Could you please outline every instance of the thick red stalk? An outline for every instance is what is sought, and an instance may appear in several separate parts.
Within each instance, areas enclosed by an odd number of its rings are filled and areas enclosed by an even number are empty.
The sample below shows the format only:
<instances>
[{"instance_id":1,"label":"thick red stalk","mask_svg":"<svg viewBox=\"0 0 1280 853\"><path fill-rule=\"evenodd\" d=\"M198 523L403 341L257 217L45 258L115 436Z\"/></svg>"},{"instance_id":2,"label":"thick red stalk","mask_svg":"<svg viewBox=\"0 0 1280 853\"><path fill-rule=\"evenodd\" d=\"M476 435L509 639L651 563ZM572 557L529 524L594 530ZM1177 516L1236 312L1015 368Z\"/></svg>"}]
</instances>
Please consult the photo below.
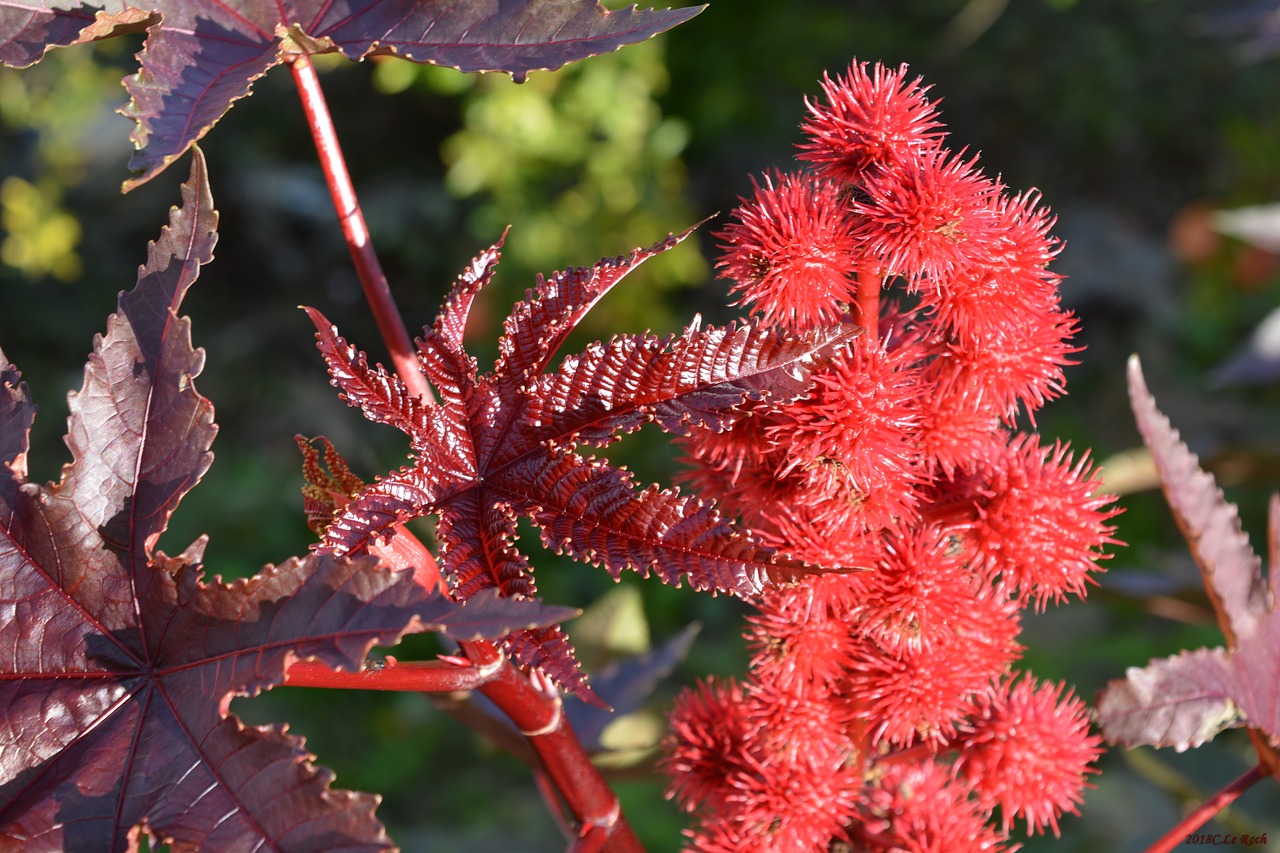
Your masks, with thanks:
<instances>
[{"instance_id":1,"label":"thick red stalk","mask_svg":"<svg viewBox=\"0 0 1280 853\"><path fill-rule=\"evenodd\" d=\"M314 66L306 55L296 55L289 62L346 242L365 295L388 350L394 370L411 392L430 402L435 397L418 366L415 350L370 240L368 228L356 196L330 114Z\"/></svg>"},{"instance_id":2,"label":"thick red stalk","mask_svg":"<svg viewBox=\"0 0 1280 853\"><path fill-rule=\"evenodd\" d=\"M375 541L369 548L370 553L381 558L387 565L395 569L412 568L414 572L414 580L426 590L442 593L447 593L447 585L441 574L435 557L417 537L405 527L399 527L393 531L385 542Z\"/></svg>"},{"instance_id":3,"label":"thick red stalk","mask_svg":"<svg viewBox=\"0 0 1280 853\"><path fill-rule=\"evenodd\" d=\"M496 676L499 667L496 663L487 667L440 661L402 662L389 659L384 665L356 672L338 671L316 661L297 661L286 672L285 686L443 693L474 690Z\"/></svg>"},{"instance_id":4,"label":"thick red stalk","mask_svg":"<svg viewBox=\"0 0 1280 853\"><path fill-rule=\"evenodd\" d=\"M564 799L566 806L578 821L580 835L568 849L577 853L600 851L604 853L643 853L643 848L622 813L617 797L591 761L564 714L561 698L554 693L538 689L528 678L507 661L496 676L480 687L480 692L497 705L514 723L534 750L548 778ZM462 643L469 658L481 669L502 655L490 642Z\"/></svg>"},{"instance_id":5,"label":"thick red stalk","mask_svg":"<svg viewBox=\"0 0 1280 853\"><path fill-rule=\"evenodd\" d=\"M867 330L866 335L875 340L879 339L878 327L880 312L880 299L882 284L879 276L870 271L863 269L858 272L856 296L858 308L858 323Z\"/></svg>"},{"instance_id":6,"label":"thick red stalk","mask_svg":"<svg viewBox=\"0 0 1280 853\"><path fill-rule=\"evenodd\" d=\"M1251 786L1267 776L1265 769L1259 764L1247 771L1189 814L1148 849L1146 853L1168 853L1185 843L1188 835L1193 833L1233 802Z\"/></svg>"}]
</instances>

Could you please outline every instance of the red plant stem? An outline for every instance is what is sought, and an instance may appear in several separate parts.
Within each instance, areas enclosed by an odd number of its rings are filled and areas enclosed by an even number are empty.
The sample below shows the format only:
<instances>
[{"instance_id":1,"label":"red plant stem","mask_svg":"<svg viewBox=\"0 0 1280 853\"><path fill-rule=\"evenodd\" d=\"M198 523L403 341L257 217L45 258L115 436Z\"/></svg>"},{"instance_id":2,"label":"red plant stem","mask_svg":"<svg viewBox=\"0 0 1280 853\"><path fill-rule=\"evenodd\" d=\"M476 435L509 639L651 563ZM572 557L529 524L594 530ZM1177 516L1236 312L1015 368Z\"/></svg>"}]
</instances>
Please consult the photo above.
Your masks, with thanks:
<instances>
[{"instance_id":1,"label":"red plant stem","mask_svg":"<svg viewBox=\"0 0 1280 853\"><path fill-rule=\"evenodd\" d=\"M1185 843L1187 835L1193 833L1224 809L1250 787L1268 775L1262 764L1258 764L1228 785L1189 814L1148 849L1146 853L1167 853Z\"/></svg>"},{"instance_id":2,"label":"red plant stem","mask_svg":"<svg viewBox=\"0 0 1280 853\"><path fill-rule=\"evenodd\" d=\"M371 243L368 229L354 189L327 105L314 66L305 54L292 56L289 62L345 239L365 295L388 350L395 371L411 392L426 401L435 400L430 387L418 367L415 350Z\"/></svg>"},{"instance_id":3,"label":"red plant stem","mask_svg":"<svg viewBox=\"0 0 1280 853\"><path fill-rule=\"evenodd\" d=\"M335 670L317 661L299 661L290 666L286 674L285 686L445 693L478 689L487 681L496 677L501 664L494 664L489 667L451 663L447 661L402 662L389 659L382 667L350 672Z\"/></svg>"},{"instance_id":4,"label":"red plant stem","mask_svg":"<svg viewBox=\"0 0 1280 853\"><path fill-rule=\"evenodd\" d=\"M868 851L880 850L891 851L908 849L905 841L887 829L872 830L864 822L854 820L850 823L846 830L853 840L860 843L857 849ZM883 825L887 827L888 821L882 821Z\"/></svg>"},{"instance_id":5,"label":"red plant stem","mask_svg":"<svg viewBox=\"0 0 1280 853\"><path fill-rule=\"evenodd\" d=\"M567 807L580 824L579 836L570 847L570 851L600 851L604 853L643 853L643 848L622 813L617 797L591 761L564 714L559 695L539 689L510 663L505 662L496 677L481 686L479 691L497 705L519 729L535 752L548 778L564 799ZM470 659L481 669L502 655L491 643L482 641L461 644Z\"/></svg>"},{"instance_id":6,"label":"red plant stem","mask_svg":"<svg viewBox=\"0 0 1280 853\"><path fill-rule=\"evenodd\" d=\"M949 502L945 502L931 505L921 510L922 520L928 524L957 530L971 527L977 515L977 507L973 499L962 499Z\"/></svg>"},{"instance_id":7,"label":"red plant stem","mask_svg":"<svg viewBox=\"0 0 1280 853\"><path fill-rule=\"evenodd\" d=\"M933 745L925 743L918 743L912 746L889 752L876 758L877 767L890 764L917 763L937 754L938 750Z\"/></svg>"},{"instance_id":8,"label":"red plant stem","mask_svg":"<svg viewBox=\"0 0 1280 853\"><path fill-rule=\"evenodd\" d=\"M416 536L406 528L400 527L394 530L385 542L381 542L376 539L370 544L369 552L381 558L392 569L412 568L414 572L414 581L425 589L441 593L447 593L447 585L442 576L434 556Z\"/></svg>"},{"instance_id":9,"label":"red plant stem","mask_svg":"<svg viewBox=\"0 0 1280 853\"><path fill-rule=\"evenodd\" d=\"M565 813L563 799L558 790L543 770L537 766L536 761L529 761L532 766L535 784L546 805L553 819L566 838L572 838L576 832L570 819Z\"/></svg>"},{"instance_id":10,"label":"red plant stem","mask_svg":"<svg viewBox=\"0 0 1280 853\"><path fill-rule=\"evenodd\" d=\"M491 700L513 721L537 756L545 774L544 797L551 799L557 792L578 824L579 835L569 849L578 853L643 853L643 848L622 813L617 797L592 762L568 722L559 696L536 688L528 677L508 662L491 642L477 641L462 644L473 664L469 666L442 661L400 663L391 658L383 667L355 672L338 671L316 661L298 661L287 670L285 686L445 693L478 690Z\"/></svg>"},{"instance_id":11,"label":"red plant stem","mask_svg":"<svg viewBox=\"0 0 1280 853\"><path fill-rule=\"evenodd\" d=\"M867 330L866 335L875 341L879 340L878 328L880 312L880 299L882 284L880 277L871 270L863 269L858 272L856 296L858 311L858 323Z\"/></svg>"}]
</instances>

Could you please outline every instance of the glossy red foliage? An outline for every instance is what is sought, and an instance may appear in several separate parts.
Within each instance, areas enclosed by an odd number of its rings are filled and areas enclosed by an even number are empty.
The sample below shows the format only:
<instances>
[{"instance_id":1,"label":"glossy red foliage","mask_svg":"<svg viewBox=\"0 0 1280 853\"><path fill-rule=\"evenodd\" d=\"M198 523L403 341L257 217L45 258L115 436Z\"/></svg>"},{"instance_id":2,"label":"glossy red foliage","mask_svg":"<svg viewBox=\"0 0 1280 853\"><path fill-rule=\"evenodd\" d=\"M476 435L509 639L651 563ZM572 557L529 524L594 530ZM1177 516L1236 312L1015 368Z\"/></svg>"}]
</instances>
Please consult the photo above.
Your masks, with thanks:
<instances>
[{"instance_id":1,"label":"glossy red foliage","mask_svg":"<svg viewBox=\"0 0 1280 853\"><path fill-rule=\"evenodd\" d=\"M851 324L836 324L793 337L752 325L702 328L697 320L680 335L619 335L552 364L565 340L590 307L642 261L679 243L683 234L629 255L543 278L507 316L494 369L484 374L462 345L469 308L493 275L501 251L498 245L479 256L460 277L438 318L419 341L419 361L440 402L426 403L380 366L372 367L316 310L308 309L317 326L319 346L342 397L374 421L391 424L409 434L415 462L370 484L333 515L320 549L337 554L357 553L413 517L437 515L441 566L453 596L463 601L481 589L498 588L504 596L531 597L536 593L532 566L516 545L518 516L530 518L546 547L604 568L616 578L624 569L655 576L667 583L752 598L801 568L726 521L715 504L674 489L638 485L629 471L578 451L581 445L602 447L650 422L668 433L727 429L765 399L771 405L795 400L808 390L812 372L836 357L860 330ZM587 699L592 695L559 628L517 632L505 644L519 663L538 667Z\"/></svg>"}]
</instances>

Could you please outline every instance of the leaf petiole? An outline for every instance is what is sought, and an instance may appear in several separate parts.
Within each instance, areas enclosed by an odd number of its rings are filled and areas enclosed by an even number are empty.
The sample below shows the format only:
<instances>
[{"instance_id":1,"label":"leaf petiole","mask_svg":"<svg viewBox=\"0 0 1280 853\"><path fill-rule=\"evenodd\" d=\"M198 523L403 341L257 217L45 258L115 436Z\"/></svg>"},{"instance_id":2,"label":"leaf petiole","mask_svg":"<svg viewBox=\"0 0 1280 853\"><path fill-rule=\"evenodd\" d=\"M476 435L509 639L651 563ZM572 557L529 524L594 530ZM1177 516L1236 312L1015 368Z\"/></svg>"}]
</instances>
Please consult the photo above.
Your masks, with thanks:
<instances>
[{"instance_id":1,"label":"leaf petiole","mask_svg":"<svg viewBox=\"0 0 1280 853\"><path fill-rule=\"evenodd\" d=\"M370 240L369 231L356 195L314 65L306 54L293 54L288 61L312 135L343 234L364 292L389 353L394 370L412 393L420 396L426 402L434 402L433 393L417 364L415 350Z\"/></svg>"},{"instance_id":2,"label":"leaf petiole","mask_svg":"<svg viewBox=\"0 0 1280 853\"><path fill-rule=\"evenodd\" d=\"M1203 803L1167 832L1155 843L1147 849L1147 853L1168 853L1185 843L1187 837L1216 816L1253 785L1268 775L1262 765L1257 764Z\"/></svg>"},{"instance_id":3,"label":"leaf petiole","mask_svg":"<svg viewBox=\"0 0 1280 853\"><path fill-rule=\"evenodd\" d=\"M460 665L446 661L411 661L390 663L377 669L366 669L359 672L348 672L334 669L316 661L297 661L288 668L285 686L439 693L475 690L497 676L500 665Z\"/></svg>"}]
</instances>

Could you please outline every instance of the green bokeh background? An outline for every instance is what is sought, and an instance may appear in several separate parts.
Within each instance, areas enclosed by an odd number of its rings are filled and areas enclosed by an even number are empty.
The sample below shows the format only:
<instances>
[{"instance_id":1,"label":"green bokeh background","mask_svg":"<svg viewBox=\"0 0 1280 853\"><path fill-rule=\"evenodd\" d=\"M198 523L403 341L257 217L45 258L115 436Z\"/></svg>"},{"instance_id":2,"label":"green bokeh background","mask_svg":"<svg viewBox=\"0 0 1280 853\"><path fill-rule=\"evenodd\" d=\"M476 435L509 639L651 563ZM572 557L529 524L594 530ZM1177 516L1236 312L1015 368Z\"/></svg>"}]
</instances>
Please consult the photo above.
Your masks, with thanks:
<instances>
[{"instance_id":1,"label":"green bokeh background","mask_svg":"<svg viewBox=\"0 0 1280 853\"><path fill-rule=\"evenodd\" d=\"M1196 22L1216 4L1176 0L915 0L911 2L723 0L669 35L516 86L499 75L475 77L398 62L321 63L323 81L380 256L410 327L427 323L462 264L511 226L498 286L478 309L472 345L484 363L506 306L541 272L619 254L731 208L764 168L789 168L804 105L824 71L839 73L854 58L909 66L934 87L955 148L967 147L1014 189L1039 187L1059 215L1065 300L1082 315L1084 351L1068 374L1071 395L1037 415L1037 428L1105 459L1140 444L1124 399L1123 360L1139 351L1158 402L1219 475L1260 543L1267 496L1276 486L1280 398L1275 387L1217 388L1209 375L1280 300L1280 274L1242 244L1224 240L1187 263L1170 231L1198 211L1280 199L1280 59L1242 64L1231 41L1206 36ZM294 434L327 434L366 478L402 462L407 444L397 432L364 423L329 387L300 304L319 306L376 359L384 357L336 226L289 75L278 68L212 130L205 144L221 221L219 249L184 305L209 360L198 386L216 404L220 428L214 468L181 507L161 545L172 552L208 531L210 573L242 575L307 548ZM23 370L40 409L32 456L32 479L54 479L64 461L65 390L78 386L85 356L176 199L185 162L123 198L130 123L115 114L137 41L57 51L33 70L0 72L0 346ZM381 792L391 834L407 851L552 851L564 845L522 765L495 752L422 698L281 689L233 707L252 722L288 719L345 787ZM1025 666L1043 678L1070 680L1086 699L1127 667L1185 648L1219 644L1197 577L1159 494L1125 495L1116 556L1088 600L1027 617ZM1189 754L1109 751L1079 819L1065 819L1062 839L1030 838L1026 849L1140 851L1176 821L1187 803L1219 788L1253 763L1247 739L1234 731ZM622 331L676 331L697 311L714 321L730 318L724 283L714 279L712 224L678 249L647 265L596 309L578 341ZM695 620L704 626L693 654L657 698L658 706L698 676L743 671L740 605L626 579L646 618L627 618L625 634L660 642ZM635 775L617 782L628 816L652 851L678 850L682 817L661 797L662 780ZM547 599L585 607L615 587L604 573L538 553L531 543ZM1210 832L1263 833L1280 848L1280 798L1271 784L1249 792ZM643 431L609 452L648 479L669 484L678 467L665 437ZM431 641L419 639L400 656L432 653Z\"/></svg>"}]
</instances>

